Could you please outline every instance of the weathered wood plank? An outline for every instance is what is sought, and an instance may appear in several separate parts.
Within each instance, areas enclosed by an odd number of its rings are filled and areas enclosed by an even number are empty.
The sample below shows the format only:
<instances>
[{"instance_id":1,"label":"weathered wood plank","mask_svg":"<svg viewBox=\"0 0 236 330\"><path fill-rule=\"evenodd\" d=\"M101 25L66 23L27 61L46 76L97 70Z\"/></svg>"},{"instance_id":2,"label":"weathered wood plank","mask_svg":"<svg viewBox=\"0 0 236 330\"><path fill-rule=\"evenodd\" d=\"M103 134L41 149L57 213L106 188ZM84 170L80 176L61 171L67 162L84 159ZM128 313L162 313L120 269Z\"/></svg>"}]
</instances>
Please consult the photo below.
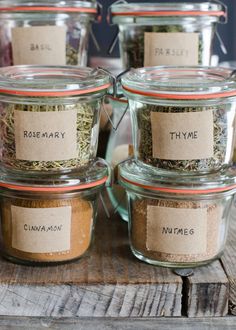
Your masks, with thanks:
<instances>
[{"instance_id":1,"label":"weathered wood plank","mask_svg":"<svg viewBox=\"0 0 236 330\"><path fill-rule=\"evenodd\" d=\"M194 275L185 279L186 283L187 293L187 313L188 317L211 317L224 316L228 314L229 283L224 271L219 261L216 261L211 264L207 266L194 269Z\"/></svg>"},{"instance_id":2,"label":"weathered wood plank","mask_svg":"<svg viewBox=\"0 0 236 330\"><path fill-rule=\"evenodd\" d=\"M223 266L228 277L229 283L229 306L230 312L234 315L236 315L236 199L232 210L230 222L229 233L225 251L221 259L222 261Z\"/></svg>"}]
</instances>

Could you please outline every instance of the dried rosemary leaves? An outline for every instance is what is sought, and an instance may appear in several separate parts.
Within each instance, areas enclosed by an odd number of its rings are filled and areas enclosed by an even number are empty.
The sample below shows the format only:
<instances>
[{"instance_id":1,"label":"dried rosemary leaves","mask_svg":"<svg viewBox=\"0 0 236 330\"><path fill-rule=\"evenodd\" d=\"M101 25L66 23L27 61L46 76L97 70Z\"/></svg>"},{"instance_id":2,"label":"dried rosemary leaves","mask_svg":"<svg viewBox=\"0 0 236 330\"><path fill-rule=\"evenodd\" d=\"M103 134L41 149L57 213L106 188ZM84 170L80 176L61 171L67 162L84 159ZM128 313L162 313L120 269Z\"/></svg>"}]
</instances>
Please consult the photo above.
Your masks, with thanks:
<instances>
[{"instance_id":1,"label":"dried rosemary leaves","mask_svg":"<svg viewBox=\"0 0 236 330\"><path fill-rule=\"evenodd\" d=\"M2 163L6 166L16 169L41 171L73 169L74 168L87 165L91 159L96 156L98 129L99 112L96 101L91 103L82 103L63 105L53 105L49 103L48 105L32 104L8 104L2 113L1 118Z\"/></svg>"}]
</instances>

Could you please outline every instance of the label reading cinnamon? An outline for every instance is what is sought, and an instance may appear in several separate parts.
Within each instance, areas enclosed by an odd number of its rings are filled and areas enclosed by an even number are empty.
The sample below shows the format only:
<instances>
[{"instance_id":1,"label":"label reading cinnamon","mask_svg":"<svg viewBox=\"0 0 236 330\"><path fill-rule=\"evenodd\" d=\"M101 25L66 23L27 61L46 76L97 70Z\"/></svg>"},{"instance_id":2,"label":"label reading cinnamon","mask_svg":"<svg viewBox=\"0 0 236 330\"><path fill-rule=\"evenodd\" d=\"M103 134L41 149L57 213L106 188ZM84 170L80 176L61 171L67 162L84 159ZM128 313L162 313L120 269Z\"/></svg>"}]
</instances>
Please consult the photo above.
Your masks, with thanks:
<instances>
[{"instance_id":1,"label":"label reading cinnamon","mask_svg":"<svg viewBox=\"0 0 236 330\"><path fill-rule=\"evenodd\" d=\"M28 208L16 206L11 206L12 224L12 247L18 250L31 253L49 253L66 251L70 251L71 231L71 219L72 213L71 206L66 206L54 208Z\"/></svg>"},{"instance_id":2,"label":"label reading cinnamon","mask_svg":"<svg viewBox=\"0 0 236 330\"><path fill-rule=\"evenodd\" d=\"M181 32L177 33L164 33L146 32L144 36L144 49L145 47L144 56L144 66L167 65L198 65L199 61L198 57L199 51L199 33L185 33Z\"/></svg>"},{"instance_id":3,"label":"label reading cinnamon","mask_svg":"<svg viewBox=\"0 0 236 330\"><path fill-rule=\"evenodd\" d=\"M14 65L30 64L47 65L66 65L66 28L59 26L38 26L36 27L18 27L12 29L12 41L13 61Z\"/></svg>"},{"instance_id":4,"label":"label reading cinnamon","mask_svg":"<svg viewBox=\"0 0 236 330\"><path fill-rule=\"evenodd\" d=\"M153 206L149 205L147 208L147 227L146 246L148 250L162 253L177 254L195 254L206 253L207 247L207 209L205 208L192 209L188 208L177 208Z\"/></svg>"},{"instance_id":5,"label":"label reading cinnamon","mask_svg":"<svg viewBox=\"0 0 236 330\"><path fill-rule=\"evenodd\" d=\"M192 160L209 158L214 156L214 131L213 110L206 110L208 111L180 113L167 113L151 112L152 141L153 149L153 157L156 158L168 160Z\"/></svg>"},{"instance_id":6,"label":"label reading cinnamon","mask_svg":"<svg viewBox=\"0 0 236 330\"><path fill-rule=\"evenodd\" d=\"M15 135L16 155L16 159L32 161L59 161L77 158L77 129L76 125L77 119L77 111L74 109L67 111L36 112L22 111L14 110Z\"/></svg>"}]
</instances>

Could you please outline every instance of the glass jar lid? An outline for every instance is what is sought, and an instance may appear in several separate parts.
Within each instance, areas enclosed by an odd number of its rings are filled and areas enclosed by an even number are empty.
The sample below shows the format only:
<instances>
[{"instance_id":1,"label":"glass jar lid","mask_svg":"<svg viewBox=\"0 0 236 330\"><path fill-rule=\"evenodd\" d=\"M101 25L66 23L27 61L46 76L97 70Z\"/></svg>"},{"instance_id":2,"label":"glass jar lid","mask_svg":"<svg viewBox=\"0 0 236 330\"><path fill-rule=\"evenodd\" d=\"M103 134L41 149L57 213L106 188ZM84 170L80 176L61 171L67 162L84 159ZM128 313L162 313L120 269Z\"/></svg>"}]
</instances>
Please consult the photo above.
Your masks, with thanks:
<instances>
[{"instance_id":1,"label":"glass jar lid","mask_svg":"<svg viewBox=\"0 0 236 330\"><path fill-rule=\"evenodd\" d=\"M39 1L35 1L31 2L23 0L14 0L14 4L12 0L3 0L0 4L0 12L57 12L81 12L91 14L97 14L97 6L95 1L91 1L87 0L83 1L74 0L60 1L55 2L55 0Z\"/></svg>"},{"instance_id":2,"label":"glass jar lid","mask_svg":"<svg viewBox=\"0 0 236 330\"><path fill-rule=\"evenodd\" d=\"M18 171L20 172L12 172L6 171L2 167L0 177L0 188L2 189L20 191L29 192L33 192L58 193L78 191L91 188L98 187L105 184L109 177L109 168L107 164L103 159L98 158L91 164L90 164L89 168L76 170L63 174L58 174L50 173L46 172L35 175L35 173Z\"/></svg>"},{"instance_id":3,"label":"glass jar lid","mask_svg":"<svg viewBox=\"0 0 236 330\"><path fill-rule=\"evenodd\" d=\"M225 9L221 4L214 2L196 2L192 3L182 2L180 3L120 3L116 3L111 6L111 16L116 17L121 21L125 19L125 17L154 17L156 16L161 17L186 16L190 17L209 16L215 17L219 19L227 16Z\"/></svg>"},{"instance_id":4,"label":"glass jar lid","mask_svg":"<svg viewBox=\"0 0 236 330\"><path fill-rule=\"evenodd\" d=\"M222 192L236 190L236 168L231 168L213 173L209 174L195 175L183 174L174 176L173 174L157 174L156 171L138 166L134 160L128 160L118 165L120 183L126 187L131 186L140 188L154 192L160 192L178 194L205 194Z\"/></svg>"},{"instance_id":5,"label":"glass jar lid","mask_svg":"<svg viewBox=\"0 0 236 330\"><path fill-rule=\"evenodd\" d=\"M76 96L85 95L98 92L105 92L111 85L111 78L109 74L99 69L94 69L86 67L62 66L42 66L30 65L28 66L16 66L0 68L0 93L4 94L34 97L41 96L45 97L66 96Z\"/></svg>"},{"instance_id":6,"label":"glass jar lid","mask_svg":"<svg viewBox=\"0 0 236 330\"><path fill-rule=\"evenodd\" d=\"M236 87L235 72L231 69L218 67L184 66L174 67L176 66L156 66L136 69L132 69L121 77L122 87L124 91L124 94L130 98L141 98L145 97L161 99L190 100L203 100L221 98L236 96Z\"/></svg>"}]
</instances>

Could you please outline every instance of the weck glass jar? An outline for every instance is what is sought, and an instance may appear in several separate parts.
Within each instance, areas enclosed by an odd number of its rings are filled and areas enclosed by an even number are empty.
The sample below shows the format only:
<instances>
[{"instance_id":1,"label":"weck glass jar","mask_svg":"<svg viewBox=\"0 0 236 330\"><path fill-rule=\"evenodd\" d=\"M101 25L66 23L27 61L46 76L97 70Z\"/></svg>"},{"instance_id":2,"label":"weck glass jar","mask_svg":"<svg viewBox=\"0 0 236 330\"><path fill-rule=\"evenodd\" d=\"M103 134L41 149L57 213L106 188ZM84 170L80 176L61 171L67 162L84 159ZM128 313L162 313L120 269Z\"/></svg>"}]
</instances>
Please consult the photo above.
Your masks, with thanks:
<instances>
[{"instance_id":1,"label":"weck glass jar","mask_svg":"<svg viewBox=\"0 0 236 330\"><path fill-rule=\"evenodd\" d=\"M86 166L96 157L98 139L101 102L110 85L110 75L100 70L82 67L44 66L15 66L0 68L0 104L1 108L0 123L1 130L0 134L1 150L1 165L13 170L42 171L64 171Z\"/></svg>"},{"instance_id":2,"label":"weck glass jar","mask_svg":"<svg viewBox=\"0 0 236 330\"><path fill-rule=\"evenodd\" d=\"M198 174L217 171L221 168L230 166L232 162L234 146L236 99L236 81L232 69L194 66L192 67L151 67L131 70L121 78L124 94L128 97L131 114L134 145L134 156L140 165L158 170L175 172L177 174L186 172Z\"/></svg>"},{"instance_id":3,"label":"weck glass jar","mask_svg":"<svg viewBox=\"0 0 236 330\"><path fill-rule=\"evenodd\" d=\"M97 9L96 2L87 0L86 1L70 0L65 1L43 0L33 1L17 0L13 1L7 0L3 0L0 4L0 55L0 66L35 64L42 65L73 65L86 66L87 62L88 42L91 25L97 15Z\"/></svg>"},{"instance_id":4,"label":"weck glass jar","mask_svg":"<svg viewBox=\"0 0 236 330\"><path fill-rule=\"evenodd\" d=\"M14 262L27 264L44 265L57 264L75 260L85 255L88 251L92 241L97 210L98 198L108 178L108 168L106 163L101 159L96 159L90 168L86 171L77 170L72 173L59 175L55 174L34 175L30 174L9 174L9 172L2 171L0 177L0 194L1 236L1 244L3 256L9 260Z\"/></svg>"},{"instance_id":5,"label":"weck glass jar","mask_svg":"<svg viewBox=\"0 0 236 330\"><path fill-rule=\"evenodd\" d=\"M127 3L123 1L118 2L111 5L111 14L113 24L119 25L119 35L120 51L124 68L163 65L210 65L213 38L216 30L217 23L222 22L226 20L226 12L222 5L214 1L208 2L197 2L191 3L187 2L177 3Z\"/></svg>"},{"instance_id":6,"label":"weck glass jar","mask_svg":"<svg viewBox=\"0 0 236 330\"><path fill-rule=\"evenodd\" d=\"M179 177L156 175L151 171L137 165L132 159L119 165L120 175L119 179L120 183L127 191L129 210L129 230L130 246L133 253L137 258L148 263L167 267L182 268L194 267L206 264L220 257L224 248L227 236L229 217L233 196L236 191L236 170L231 168L212 174L196 176L187 175Z\"/></svg>"}]
</instances>

